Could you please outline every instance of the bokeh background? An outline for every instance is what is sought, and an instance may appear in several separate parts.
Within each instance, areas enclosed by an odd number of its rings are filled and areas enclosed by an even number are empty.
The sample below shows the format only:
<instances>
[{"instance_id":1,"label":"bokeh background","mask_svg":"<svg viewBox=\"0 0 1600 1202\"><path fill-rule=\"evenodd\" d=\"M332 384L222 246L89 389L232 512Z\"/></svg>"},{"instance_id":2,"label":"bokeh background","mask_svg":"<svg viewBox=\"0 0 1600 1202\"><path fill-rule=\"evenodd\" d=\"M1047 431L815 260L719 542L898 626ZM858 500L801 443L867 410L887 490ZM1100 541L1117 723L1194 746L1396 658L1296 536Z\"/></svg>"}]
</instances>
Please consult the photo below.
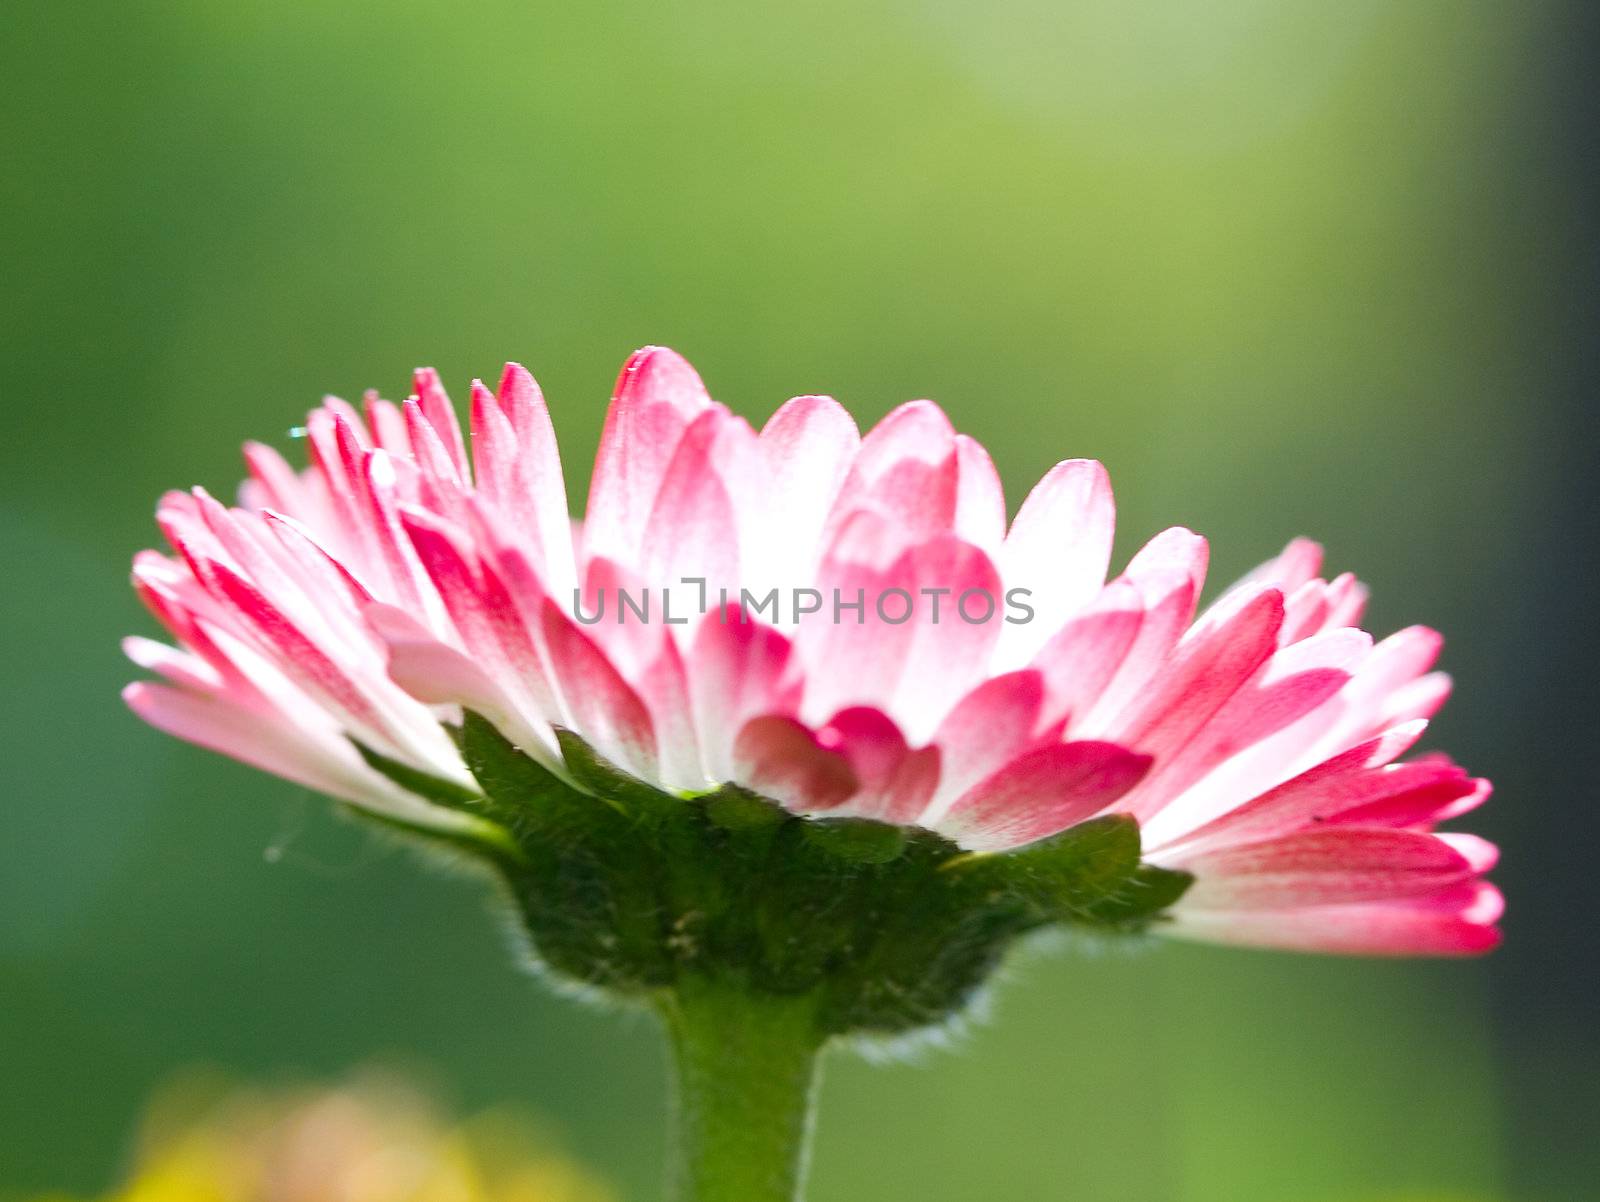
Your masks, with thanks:
<instances>
[{"instance_id":1,"label":"bokeh background","mask_svg":"<svg viewBox=\"0 0 1600 1202\"><path fill-rule=\"evenodd\" d=\"M793 393L829 391L869 421L910 396L933 396L993 450L1014 500L1059 457L1107 460L1120 495L1119 559L1160 526L1182 522L1212 535L1218 582L1309 532L1374 585L1377 630L1424 620L1445 630L1459 691L1430 736L1500 787L1474 826L1506 846L1507 948L1483 963L1359 963L1182 947L1026 958L996 998L995 1017L949 1051L881 1069L838 1056L828 1066L813 1199L1242 1202L1600 1198L1597 885L1595 515L1595 10L1577 5L1364 0L1077 4L1060 0L482 4L9 0L0 12L0 639L4 639L4 813L0 833L0 1190L102 1189L119 1171L144 1096L185 1065L334 1076L379 1057L424 1071L454 1108L527 1104L633 1200L655 1198L665 1116L662 1053L649 1022L555 1001L510 969L482 891L375 844L306 793L151 733L120 708L119 634L150 629L124 581L160 489L197 483L230 494L246 436L279 441L323 391L402 393L414 364L433 363L456 388L516 357L540 376L580 490L616 367L636 344L665 341L696 361L716 395L756 418Z\"/></svg>"}]
</instances>

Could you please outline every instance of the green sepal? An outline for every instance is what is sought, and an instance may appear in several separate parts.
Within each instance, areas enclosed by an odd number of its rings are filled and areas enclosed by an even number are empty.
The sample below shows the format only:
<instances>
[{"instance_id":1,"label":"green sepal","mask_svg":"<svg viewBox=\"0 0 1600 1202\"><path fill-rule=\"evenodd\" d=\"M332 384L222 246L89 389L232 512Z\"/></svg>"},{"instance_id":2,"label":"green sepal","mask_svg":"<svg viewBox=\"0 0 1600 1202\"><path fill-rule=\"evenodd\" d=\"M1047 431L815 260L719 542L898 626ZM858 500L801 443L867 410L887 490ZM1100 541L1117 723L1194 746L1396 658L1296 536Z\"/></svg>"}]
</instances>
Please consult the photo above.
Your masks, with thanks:
<instances>
[{"instance_id":1,"label":"green sepal","mask_svg":"<svg viewBox=\"0 0 1600 1202\"><path fill-rule=\"evenodd\" d=\"M501 826L483 819L474 819L463 827L436 825L411 821L394 814L377 811L369 807L342 802L338 806L342 813L359 821L368 822L432 847L456 853L464 853L487 864L515 871L525 866L526 860L521 848Z\"/></svg>"},{"instance_id":2,"label":"green sepal","mask_svg":"<svg viewBox=\"0 0 1600 1202\"><path fill-rule=\"evenodd\" d=\"M578 736L562 727L553 727L564 763L577 786L590 794L628 809L658 814L666 807L675 807L682 804L681 800L621 770L600 755Z\"/></svg>"},{"instance_id":3,"label":"green sepal","mask_svg":"<svg viewBox=\"0 0 1600 1202\"><path fill-rule=\"evenodd\" d=\"M1165 869L1142 863L1133 874L1125 880L1117 890L1090 904L1085 912L1087 920L1097 925L1125 929L1137 929L1153 921L1178 901L1193 883L1194 875L1183 871Z\"/></svg>"},{"instance_id":4,"label":"green sepal","mask_svg":"<svg viewBox=\"0 0 1600 1202\"><path fill-rule=\"evenodd\" d=\"M900 856L906 845L908 828L867 819L846 817L814 819L801 828L810 844L844 860L861 864L887 864Z\"/></svg>"},{"instance_id":5,"label":"green sepal","mask_svg":"<svg viewBox=\"0 0 1600 1202\"><path fill-rule=\"evenodd\" d=\"M671 955L658 896L664 863L656 840L641 837L638 820L614 799L582 790L514 746L486 718L468 711L462 726L462 753L486 793L492 816L510 829L527 856L527 868L506 874L507 885L538 956L560 975L627 994L637 994L671 980ZM591 779L603 770L603 762L594 756ZM569 737L563 745L563 756L574 741Z\"/></svg>"},{"instance_id":6,"label":"green sepal","mask_svg":"<svg viewBox=\"0 0 1600 1202\"><path fill-rule=\"evenodd\" d=\"M490 721L468 710L455 737L463 758L491 805L507 814L530 810L578 796L577 791L546 767L513 745Z\"/></svg>"},{"instance_id":7,"label":"green sepal","mask_svg":"<svg viewBox=\"0 0 1600 1202\"><path fill-rule=\"evenodd\" d=\"M711 823L727 831L742 831L767 829L782 825L791 815L778 803L736 785L726 785L714 792L701 795L696 799L703 807Z\"/></svg>"},{"instance_id":8,"label":"green sepal","mask_svg":"<svg viewBox=\"0 0 1600 1202\"><path fill-rule=\"evenodd\" d=\"M359 740L351 738L351 742L368 766L408 792L450 810L471 815L473 820L464 827L438 826L409 821L393 814L382 814L362 807L346 806L347 812L382 824L394 831L421 838L462 851L485 855L492 860L519 864L524 858L521 848L510 832L488 817L485 797L479 792L425 772L376 751Z\"/></svg>"},{"instance_id":9,"label":"green sepal","mask_svg":"<svg viewBox=\"0 0 1600 1202\"><path fill-rule=\"evenodd\" d=\"M369 763L402 786L477 820L469 832L447 836L455 846L480 853L499 872L537 956L557 976L616 995L650 999L686 980L722 980L771 997L813 997L822 1034L897 1033L941 1022L964 1007L1018 937L1046 926L1070 924L1123 932L1140 930L1183 893L1189 877L1141 864L1138 824L1128 815L1103 816L1013 852L968 853L932 831L857 818L805 818L738 785L677 797L619 770L571 731L555 729L561 759L554 765L528 755L479 714L467 712L455 737L482 794L472 793L362 750Z\"/></svg>"},{"instance_id":10,"label":"green sepal","mask_svg":"<svg viewBox=\"0 0 1600 1202\"><path fill-rule=\"evenodd\" d=\"M482 795L476 790L424 772L378 752L359 740L351 737L350 741L367 765L407 791L437 804L453 809L463 809L481 800Z\"/></svg>"},{"instance_id":11,"label":"green sepal","mask_svg":"<svg viewBox=\"0 0 1600 1202\"><path fill-rule=\"evenodd\" d=\"M1013 851L963 857L951 865L950 872L968 875L1019 898L1046 921L1074 921L1091 918L1094 904L1118 892L1139 868L1141 847L1138 824L1130 815L1109 815L1086 821L1050 837Z\"/></svg>"}]
</instances>

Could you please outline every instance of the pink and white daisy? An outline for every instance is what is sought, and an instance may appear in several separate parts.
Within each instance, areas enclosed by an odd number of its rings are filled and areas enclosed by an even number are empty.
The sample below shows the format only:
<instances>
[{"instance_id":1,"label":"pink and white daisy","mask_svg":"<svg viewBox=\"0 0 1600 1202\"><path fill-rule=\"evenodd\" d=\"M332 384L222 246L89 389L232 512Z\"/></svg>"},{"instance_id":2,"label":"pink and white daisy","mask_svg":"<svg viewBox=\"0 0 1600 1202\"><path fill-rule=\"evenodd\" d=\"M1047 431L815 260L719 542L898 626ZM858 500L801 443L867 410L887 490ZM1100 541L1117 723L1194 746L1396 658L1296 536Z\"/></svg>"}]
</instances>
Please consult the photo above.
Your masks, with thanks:
<instances>
[{"instance_id":1,"label":"pink and white daisy","mask_svg":"<svg viewBox=\"0 0 1600 1202\"><path fill-rule=\"evenodd\" d=\"M622 772L686 798L732 782L804 816L855 817L930 830L972 853L1007 853L1111 812L1137 819L1146 862L1196 878L1157 931L1188 938L1325 951L1397 954L1482 952L1496 943L1499 894L1482 878L1495 859L1491 844L1433 828L1482 802L1489 788L1439 755L1402 761L1448 693L1434 632L1416 626L1376 643L1359 628L1366 591L1351 575L1322 579L1320 548L1299 540L1196 615L1208 557L1204 539L1179 527L1158 534L1108 583L1114 509L1107 472L1092 460L1063 461L1032 489L1011 521L990 456L926 400L900 406L863 437L836 401L811 395L786 402L758 431L711 399L696 372L674 352L649 347L626 364L608 414L583 522L572 522L549 413L531 376L509 365L494 392L474 382L467 439L434 372L418 371L406 403L325 401L306 421L311 466L298 472L266 446L246 447L250 475L234 508L198 491L164 497L157 516L177 558L146 551L134 560L135 587L181 648L131 638L129 656L165 679L128 686L128 704L157 727L344 800L415 825L454 830L475 820L406 789L355 746L464 792L476 786L449 730L470 709L557 775L568 775L556 731L571 731Z\"/></svg>"}]
</instances>

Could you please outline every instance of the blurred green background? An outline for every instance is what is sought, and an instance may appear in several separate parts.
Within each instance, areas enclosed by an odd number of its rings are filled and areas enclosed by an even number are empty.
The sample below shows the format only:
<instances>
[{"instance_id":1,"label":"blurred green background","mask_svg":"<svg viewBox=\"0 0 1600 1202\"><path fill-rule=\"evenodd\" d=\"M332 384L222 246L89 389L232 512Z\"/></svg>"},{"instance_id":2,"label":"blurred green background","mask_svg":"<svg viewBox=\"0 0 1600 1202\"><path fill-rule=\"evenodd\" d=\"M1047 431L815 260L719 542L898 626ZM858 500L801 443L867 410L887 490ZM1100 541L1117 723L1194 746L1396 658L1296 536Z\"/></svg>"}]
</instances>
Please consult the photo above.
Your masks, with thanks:
<instances>
[{"instance_id":1,"label":"blurred green background","mask_svg":"<svg viewBox=\"0 0 1600 1202\"><path fill-rule=\"evenodd\" d=\"M481 890L377 846L296 789L154 734L120 708L119 634L150 629L124 581L160 489L197 483L231 493L243 438L284 436L323 391L402 393L415 363L434 363L456 389L517 357L541 378L580 491L616 367L636 344L664 341L691 356L719 397L757 419L795 392L831 392L869 421L907 397L932 396L993 450L1014 500L1059 457L1100 456L1119 487L1121 557L1162 525L1183 522L1211 535L1218 581L1309 532L1374 585L1376 630L1424 620L1445 630L1459 691L1431 738L1498 782L1498 799L1473 826L1505 844L1508 948L1485 963L1373 963L1177 947L1026 957L997 996L993 1022L912 1064L829 1063L815 1163L814 1201L1319 1202L1413 1198L1577 1199L1599 1195L1596 903L1596 633L1583 579L1596 580L1593 402L1593 9L1538 3L1063 4L1058 0L594 4L10 3L0 13L0 385L8 415L0 475L6 798L0 845L0 1189L100 1189L117 1170L143 1096L182 1065L331 1074L381 1055L422 1067L462 1109L516 1099L539 1109L634 1199L654 1198L663 1136L663 1064L649 1023L555 1001L510 969Z\"/></svg>"}]
</instances>

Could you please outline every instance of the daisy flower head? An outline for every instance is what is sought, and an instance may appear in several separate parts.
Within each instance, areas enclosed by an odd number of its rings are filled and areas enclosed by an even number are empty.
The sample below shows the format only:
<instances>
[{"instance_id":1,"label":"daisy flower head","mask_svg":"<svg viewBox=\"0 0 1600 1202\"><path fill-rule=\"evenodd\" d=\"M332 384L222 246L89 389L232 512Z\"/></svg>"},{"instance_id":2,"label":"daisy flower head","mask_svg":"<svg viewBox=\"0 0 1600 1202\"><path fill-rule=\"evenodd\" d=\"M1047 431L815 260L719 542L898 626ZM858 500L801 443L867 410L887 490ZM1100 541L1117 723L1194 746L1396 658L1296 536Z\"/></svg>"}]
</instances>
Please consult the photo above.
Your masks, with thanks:
<instances>
[{"instance_id":1,"label":"daisy flower head","mask_svg":"<svg viewBox=\"0 0 1600 1202\"><path fill-rule=\"evenodd\" d=\"M466 432L434 372L418 371L406 402L326 400L305 422L310 465L298 471L265 445L246 447L250 475L233 507L197 490L163 497L157 519L174 553L137 556L134 586L178 646L131 638L128 654L162 679L128 686L128 704L157 727L333 796L364 815L476 854L503 881L540 959L560 976L619 994L652 994L694 978L812 999L821 1031L897 1031L937 1021L959 1008L1018 934L1059 923L1262 946L1374 954L1480 953L1497 941L1492 845L1435 827L1482 802L1489 787L1438 754L1404 759L1447 694L1434 632L1417 626L1376 642L1359 627L1367 590L1351 575L1323 576L1320 547L1301 539L1202 608L1208 544L1182 527L1160 532L1109 580L1115 506L1106 470L1093 460L1062 461L1025 496L1012 518L990 456L927 400L901 405L863 436L838 402L816 395L788 400L758 430L711 398L697 373L673 351L647 347L624 366L608 411L583 520L573 522L546 402L526 370L508 365L494 390L474 381Z\"/></svg>"}]
</instances>

